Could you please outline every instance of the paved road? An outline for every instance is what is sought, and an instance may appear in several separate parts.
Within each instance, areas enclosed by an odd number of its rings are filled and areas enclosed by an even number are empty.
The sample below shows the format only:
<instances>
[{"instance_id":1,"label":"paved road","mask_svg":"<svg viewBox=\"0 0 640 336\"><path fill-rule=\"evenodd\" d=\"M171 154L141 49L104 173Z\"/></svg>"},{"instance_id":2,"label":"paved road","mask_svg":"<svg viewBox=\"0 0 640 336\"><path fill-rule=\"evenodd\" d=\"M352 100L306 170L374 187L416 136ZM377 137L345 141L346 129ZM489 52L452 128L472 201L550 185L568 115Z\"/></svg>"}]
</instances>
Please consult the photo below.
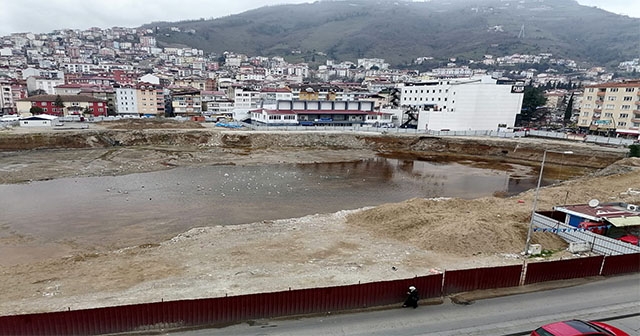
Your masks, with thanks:
<instances>
[{"instance_id":1,"label":"paved road","mask_svg":"<svg viewBox=\"0 0 640 336\"><path fill-rule=\"evenodd\" d=\"M320 335L326 336L339 335L431 335L441 336L450 335L516 335L525 333L543 324L555 321L576 318L592 320L605 319L618 316L627 317L608 321L633 335L640 335L640 273L606 279L572 287L487 299L479 300L469 305L456 305L447 300L443 304L428 306L423 305L416 309L399 309L286 320L271 320L255 321L218 329L210 329L171 333L172 336L231 335Z\"/></svg>"}]
</instances>

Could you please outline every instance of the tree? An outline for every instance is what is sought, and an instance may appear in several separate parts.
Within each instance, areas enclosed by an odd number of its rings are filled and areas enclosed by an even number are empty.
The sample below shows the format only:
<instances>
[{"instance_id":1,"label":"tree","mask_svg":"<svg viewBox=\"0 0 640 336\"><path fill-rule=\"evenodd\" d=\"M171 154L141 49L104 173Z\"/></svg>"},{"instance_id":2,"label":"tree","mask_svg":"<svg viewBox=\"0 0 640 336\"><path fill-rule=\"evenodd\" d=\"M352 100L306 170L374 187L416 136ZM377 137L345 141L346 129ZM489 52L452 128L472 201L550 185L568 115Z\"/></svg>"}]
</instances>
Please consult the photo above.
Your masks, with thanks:
<instances>
[{"instance_id":1,"label":"tree","mask_svg":"<svg viewBox=\"0 0 640 336\"><path fill-rule=\"evenodd\" d=\"M571 94L564 113L564 117L563 122L564 120L565 125L569 122L572 116L573 112L573 94Z\"/></svg>"},{"instance_id":2,"label":"tree","mask_svg":"<svg viewBox=\"0 0 640 336\"><path fill-rule=\"evenodd\" d=\"M37 106L32 106L29 112L33 115L43 114L44 112L44 111L41 107Z\"/></svg>"},{"instance_id":3,"label":"tree","mask_svg":"<svg viewBox=\"0 0 640 336\"><path fill-rule=\"evenodd\" d=\"M54 106L60 108L64 108L65 106L63 101L60 95L57 95L54 104Z\"/></svg>"},{"instance_id":4,"label":"tree","mask_svg":"<svg viewBox=\"0 0 640 336\"><path fill-rule=\"evenodd\" d=\"M522 121L530 121L539 106L542 106L546 103L547 99L544 95L544 91L542 89L534 87L530 85L525 87L523 100L522 107Z\"/></svg>"}]
</instances>

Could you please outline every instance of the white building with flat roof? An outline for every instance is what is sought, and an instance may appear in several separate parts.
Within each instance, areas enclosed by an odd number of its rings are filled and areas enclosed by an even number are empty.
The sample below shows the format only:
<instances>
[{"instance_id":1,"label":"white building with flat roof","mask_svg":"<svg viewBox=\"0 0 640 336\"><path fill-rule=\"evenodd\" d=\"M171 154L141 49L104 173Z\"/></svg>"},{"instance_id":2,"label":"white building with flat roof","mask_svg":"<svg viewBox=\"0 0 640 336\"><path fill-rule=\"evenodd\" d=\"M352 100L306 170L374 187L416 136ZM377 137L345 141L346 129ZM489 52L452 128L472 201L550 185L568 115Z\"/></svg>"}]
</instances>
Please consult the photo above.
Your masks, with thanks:
<instances>
[{"instance_id":1,"label":"white building with flat roof","mask_svg":"<svg viewBox=\"0 0 640 336\"><path fill-rule=\"evenodd\" d=\"M138 108L138 102L135 87L123 86L115 89L116 97L115 95L116 114L123 116L138 116L139 113Z\"/></svg>"},{"instance_id":2,"label":"white building with flat roof","mask_svg":"<svg viewBox=\"0 0 640 336\"><path fill-rule=\"evenodd\" d=\"M39 114L41 115L29 116L31 117L20 118L20 127L51 127L55 125L59 119L59 117L46 114Z\"/></svg>"},{"instance_id":3,"label":"white building with flat roof","mask_svg":"<svg viewBox=\"0 0 640 336\"><path fill-rule=\"evenodd\" d=\"M418 109L418 129L459 131L468 130L495 130L501 128L514 126L516 115L520 113L524 92L523 84L510 80L497 80L489 76L482 76L459 79L442 79L418 83L405 83L402 88L401 99L401 105L407 107L414 107Z\"/></svg>"}]
</instances>

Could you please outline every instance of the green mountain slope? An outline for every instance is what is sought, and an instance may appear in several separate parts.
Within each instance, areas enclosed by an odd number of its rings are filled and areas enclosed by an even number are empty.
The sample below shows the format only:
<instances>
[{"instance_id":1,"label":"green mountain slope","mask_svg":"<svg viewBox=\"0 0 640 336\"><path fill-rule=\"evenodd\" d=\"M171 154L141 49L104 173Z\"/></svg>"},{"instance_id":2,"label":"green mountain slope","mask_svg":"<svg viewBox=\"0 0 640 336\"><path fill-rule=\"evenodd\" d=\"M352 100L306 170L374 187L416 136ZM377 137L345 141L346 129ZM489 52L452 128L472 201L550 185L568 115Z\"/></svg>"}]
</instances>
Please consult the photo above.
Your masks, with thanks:
<instances>
[{"instance_id":1,"label":"green mountain slope","mask_svg":"<svg viewBox=\"0 0 640 336\"><path fill-rule=\"evenodd\" d=\"M440 0L428 2L402 2L353 0L349 1L321 1L310 4L270 6L218 19L171 23L163 22L150 24L146 27L157 27L157 39L161 45L183 45L218 53L226 51L266 56L287 55L297 49L308 59L315 52L324 52L331 58L338 60L354 60L360 57L380 57L395 65L408 63L417 57L428 56L439 58L447 57L480 58L485 54L502 55L517 53L534 53L549 52L558 57L565 57L597 64L613 64L639 56L640 20L609 13L595 8L583 6L572 0ZM172 32L169 27L180 27L182 32Z\"/></svg>"}]
</instances>

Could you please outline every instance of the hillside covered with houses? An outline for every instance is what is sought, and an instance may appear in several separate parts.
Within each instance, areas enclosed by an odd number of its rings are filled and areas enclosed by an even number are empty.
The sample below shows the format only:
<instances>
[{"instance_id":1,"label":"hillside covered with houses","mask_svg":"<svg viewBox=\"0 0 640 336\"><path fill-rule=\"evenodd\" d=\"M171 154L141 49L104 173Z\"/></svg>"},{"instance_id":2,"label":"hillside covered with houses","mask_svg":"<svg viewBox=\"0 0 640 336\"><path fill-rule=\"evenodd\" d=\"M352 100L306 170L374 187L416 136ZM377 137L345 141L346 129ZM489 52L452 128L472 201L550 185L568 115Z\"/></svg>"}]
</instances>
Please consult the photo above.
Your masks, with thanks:
<instances>
[{"instance_id":1,"label":"hillside covered with houses","mask_svg":"<svg viewBox=\"0 0 640 336\"><path fill-rule=\"evenodd\" d=\"M259 125L406 127L427 130L509 130L519 128L557 129L611 136L637 137L640 124L640 85L635 75L640 68L640 59L622 60L614 67L557 56L550 52L481 54L477 58L459 57L453 49L447 57L422 55L401 66L380 57L332 58L327 52L316 50L311 57L304 56L305 50L291 49L278 56L242 53L234 50L217 52L167 43L165 35L198 34L197 30L185 23L163 24L157 26L100 28L81 30L59 30L48 33L14 33L0 38L0 114L24 117L45 114L68 120L103 120L129 118L178 118L205 121L242 121ZM545 97L532 109L525 108L526 87L537 88ZM479 12L489 9L475 8Z\"/></svg>"}]
</instances>

